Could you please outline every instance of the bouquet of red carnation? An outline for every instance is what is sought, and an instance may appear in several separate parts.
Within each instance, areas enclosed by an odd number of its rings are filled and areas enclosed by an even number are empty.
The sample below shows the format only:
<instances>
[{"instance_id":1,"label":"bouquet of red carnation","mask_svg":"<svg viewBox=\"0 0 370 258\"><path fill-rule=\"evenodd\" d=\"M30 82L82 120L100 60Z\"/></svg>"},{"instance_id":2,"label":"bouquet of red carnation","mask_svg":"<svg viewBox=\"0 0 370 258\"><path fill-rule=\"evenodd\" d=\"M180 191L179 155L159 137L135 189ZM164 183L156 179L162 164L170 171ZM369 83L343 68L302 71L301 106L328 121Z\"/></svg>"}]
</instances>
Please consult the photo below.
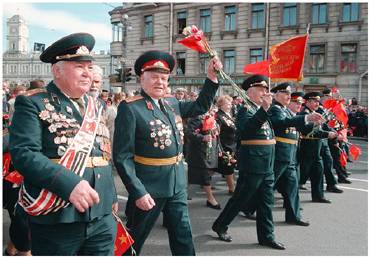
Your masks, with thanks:
<instances>
[{"instance_id":1,"label":"bouquet of red carnation","mask_svg":"<svg viewBox=\"0 0 370 258\"><path fill-rule=\"evenodd\" d=\"M212 138L212 140L216 138L218 136L217 123L215 118L216 114L216 113L211 111L204 115L201 128L200 130L203 135L210 135ZM212 145L212 141L208 141L206 147L206 158L208 159L211 153Z\"/></svg>"},{"instance_id":2,"label":"bouquet of red carnation","mask_svg":"<svg viewBox=\"0 0 370 258\"><path fill-rule=\"evenodd\" d=\"M201 53L208 53L209 57L213 58L213 57L217 56L217 52L211 48L202 30L198 29L195 25L193 25L184 28L182 33L187 37L178 41L178 43L182 44L187 47ZM250 102L249 98L243 90L232 80L230 76L221 69L218 72L222 79L227 80L233 88L238 94L246 103Z\"/></svg>"}]
</instances>

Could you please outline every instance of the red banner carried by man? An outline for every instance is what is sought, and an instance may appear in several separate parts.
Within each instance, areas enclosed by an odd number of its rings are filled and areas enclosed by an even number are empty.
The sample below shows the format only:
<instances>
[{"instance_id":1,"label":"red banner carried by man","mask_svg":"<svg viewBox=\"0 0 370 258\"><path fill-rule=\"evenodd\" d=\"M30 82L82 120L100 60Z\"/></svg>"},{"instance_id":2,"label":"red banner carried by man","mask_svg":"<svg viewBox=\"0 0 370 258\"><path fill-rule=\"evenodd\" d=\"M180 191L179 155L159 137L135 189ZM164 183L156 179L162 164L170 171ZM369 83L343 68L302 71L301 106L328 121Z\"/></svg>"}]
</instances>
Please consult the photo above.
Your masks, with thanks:
<instances>
[{"instance_id":1,"label":"red banner carried by man","mask_svg":"<svg viewBox=\"0 0 370 258\"><path fill-rule=\"evenodd\" d=\"M244 67L244 73L248 73L264 75L270 77L272 81L299 81L303 79L303 72L304 58L306 45L308 38L308 34L305 35L294 37L283 42L270 47L270 55L268 59L257 63L249 64Z\"/></svg>"}]
</instances>

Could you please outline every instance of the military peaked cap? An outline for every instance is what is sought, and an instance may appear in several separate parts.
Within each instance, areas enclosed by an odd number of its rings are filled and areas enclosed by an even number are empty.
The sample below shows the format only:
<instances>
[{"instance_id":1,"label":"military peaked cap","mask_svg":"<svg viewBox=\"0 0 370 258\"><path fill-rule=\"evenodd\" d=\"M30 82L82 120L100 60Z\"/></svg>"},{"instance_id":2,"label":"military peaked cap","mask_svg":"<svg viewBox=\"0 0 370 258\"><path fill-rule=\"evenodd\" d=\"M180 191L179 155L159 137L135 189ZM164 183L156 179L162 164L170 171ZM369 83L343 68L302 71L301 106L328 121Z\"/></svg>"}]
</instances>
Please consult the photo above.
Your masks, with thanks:
<instances>
[{"instance_id":1,"label":"military peaked cap","mask_svg":"<svg viewBox=\"0 0 370 258\"><path fill-rule=\"evenodd\" d=\"M90 61L94 60L90 52L93 48L95 43L95 39L91 34L85 33L75 33L62 38L55 42L46 49L40 56L40 61L47 63L51 63L53 64L59 61Z\"/></svg>"},{"instance_id":2,"label":"military peaked cap","mask_svg":"<svg viewBox=\"0 0 370 258\"><path fill-rule=\"evenodd\" d=\"M285 82L280 84L279 84L273 88L272 87L271 92L275 93L280 92L291 93L291 87L289 83Z\"/></svg>"},{"instance_id":3,"label":"military peaked cap","mask_svg":"<svg viewBox=\"0 0 370 258\"><path fill-rule=\"evenodd\" d=\"M304 93L302 92L294 92L292 93L291 94L291 102L296 102L301 103L305 102L303 100Z\"/></svg>"},{"instance_id":4,"label":"military peaked cap","mask_svg":"<svg viewBox=\"0 0 370 258\"><path fill-rule=\"evenodd\" d=\"M168 75L173 70L175 63L175 61L172 55L166 52L158 51L148 51L144 53L136 60L134 67L136 75L139 76L145 71L151 71L151 70L163 73L167 73Z\"/></svg>"},{"instance_id":5,"label":"military peaked cap","mask_svg":"<svg viewBox=\"0 0 370 258\"><path fill-rule=\"evenodd\" d=\"M320 92L308 92L310 93L306 93L303 98L306 100L314 99L315 100L320 100L321 94Z\"/></svg>"},{"instance_id":6,"label":"military peaked cap","mask_svg":"<svg viewBox=\"0 0 370 258\"><path fill-rule=\"evenodd\" d=\"M323 90L322 93L324 96L332 96L332 92L331 89L327 88Z\"/></svg>"},{"instance_id":7,"label":"military peaked cap","mask_svg":"<svg viewBox=\"0 0 370 258\"><path fill-rule=\"evenodd\" d=\"M264 76L260 75L254 75L244 80L242 84L242 88L247 91L249 88L254 87L264 87L268 89L268 78Z\"/></svg>"}]
</instances>

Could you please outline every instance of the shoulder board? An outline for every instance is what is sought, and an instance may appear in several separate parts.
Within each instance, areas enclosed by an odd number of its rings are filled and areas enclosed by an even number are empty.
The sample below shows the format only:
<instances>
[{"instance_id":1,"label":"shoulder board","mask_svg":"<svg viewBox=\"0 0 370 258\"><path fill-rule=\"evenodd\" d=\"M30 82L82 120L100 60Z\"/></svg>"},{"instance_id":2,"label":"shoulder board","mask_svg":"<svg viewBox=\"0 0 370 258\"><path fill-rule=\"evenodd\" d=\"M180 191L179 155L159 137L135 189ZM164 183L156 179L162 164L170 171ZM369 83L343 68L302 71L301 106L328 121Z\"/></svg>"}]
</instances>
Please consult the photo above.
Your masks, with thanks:
<instances>
[{"instance_id":1,"label":"shoulder board","mask_svg":"<svg viewBox=\"0 0 370 258\"><path fill-rule=\"evenodd\" d=\"M125 99L124 101L127 103L135 102L136 101L144 98L143 96L139 95L134 95L136 96L132 96Z\"/></svg>"},{"instance_id":2,"label":"shoulder board","mask_svg":"<svg viewBox=\"0 0 370 258\"><path fill-rule=\"evenodd\" d=\"M36 94L44 92L46 93L48 91L44 88L39 88L35 89L29 90L21 94L21 95L28 96L32 96Z\"/></svg>"}]
</instances>

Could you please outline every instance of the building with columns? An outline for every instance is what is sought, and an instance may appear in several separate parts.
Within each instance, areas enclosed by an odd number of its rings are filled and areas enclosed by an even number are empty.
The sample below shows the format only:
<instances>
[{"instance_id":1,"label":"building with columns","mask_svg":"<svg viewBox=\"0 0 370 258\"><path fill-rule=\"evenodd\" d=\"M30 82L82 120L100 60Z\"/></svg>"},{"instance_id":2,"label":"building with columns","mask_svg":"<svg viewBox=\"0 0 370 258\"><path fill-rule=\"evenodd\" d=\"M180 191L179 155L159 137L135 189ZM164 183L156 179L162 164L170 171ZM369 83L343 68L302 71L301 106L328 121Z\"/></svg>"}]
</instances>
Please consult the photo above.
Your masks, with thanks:
<instances>
[{"instance_id":1,"label":"building with columns","mask_svg":"<svg viewBox=\"0 0 370 258\"><path fill-rule=\"evenodd\" d=\"M205 79L208 60L206 56L186 48L176 41L184 37L181 33L184 26L195 25L204 31L211 45L218 53L223 63L225 72L231 75L236 83L241 83L245 77L243 73L243 67L247 64L266 59L269 47L295 36L305 34L310 23L310 35L306 50L304 69L304 79L295 85L296 89L308 91L321 90L327 87L336 86L345 98L357 98L362 105L367 105L368 80L368 3L245 3L125 3L122 7L118 7L110 12L112 27L111 57L113 67L120 68L123 64L127 67L132 67L137 57L147 50L157 50L168 51L174 55L177 63L170 81L172 88L185 87L189 90L200 87ZM138 81L132 80L125 84L126 92L138 89ZM228 86L224 86L221 91L232 94L232 89Z\"/></svg>"},{"instance_id":2,"label":"building with columns","mask_svg":"<svg viewBox=\"0 0 370 258\"><path fill-rule=\"evenodd\" d=\"M35 43L35 47L32 51L28 49L28 35L29 35L27 23L23 17L19 15L15 15L8 19L6 28L7 38L7 49L3 55L3 81L8 83L12 87L19 85L29 86L29 82L36 79L44 80L47 83L52 80L51 65L40 61L39 57L45 46L43 44ZM110 89L109 76L112 73L110 61L111 59L110 54L103 51L98 53L94 53L95 63L103 69L103 89Z\"/></svg>"}]
</instances>

